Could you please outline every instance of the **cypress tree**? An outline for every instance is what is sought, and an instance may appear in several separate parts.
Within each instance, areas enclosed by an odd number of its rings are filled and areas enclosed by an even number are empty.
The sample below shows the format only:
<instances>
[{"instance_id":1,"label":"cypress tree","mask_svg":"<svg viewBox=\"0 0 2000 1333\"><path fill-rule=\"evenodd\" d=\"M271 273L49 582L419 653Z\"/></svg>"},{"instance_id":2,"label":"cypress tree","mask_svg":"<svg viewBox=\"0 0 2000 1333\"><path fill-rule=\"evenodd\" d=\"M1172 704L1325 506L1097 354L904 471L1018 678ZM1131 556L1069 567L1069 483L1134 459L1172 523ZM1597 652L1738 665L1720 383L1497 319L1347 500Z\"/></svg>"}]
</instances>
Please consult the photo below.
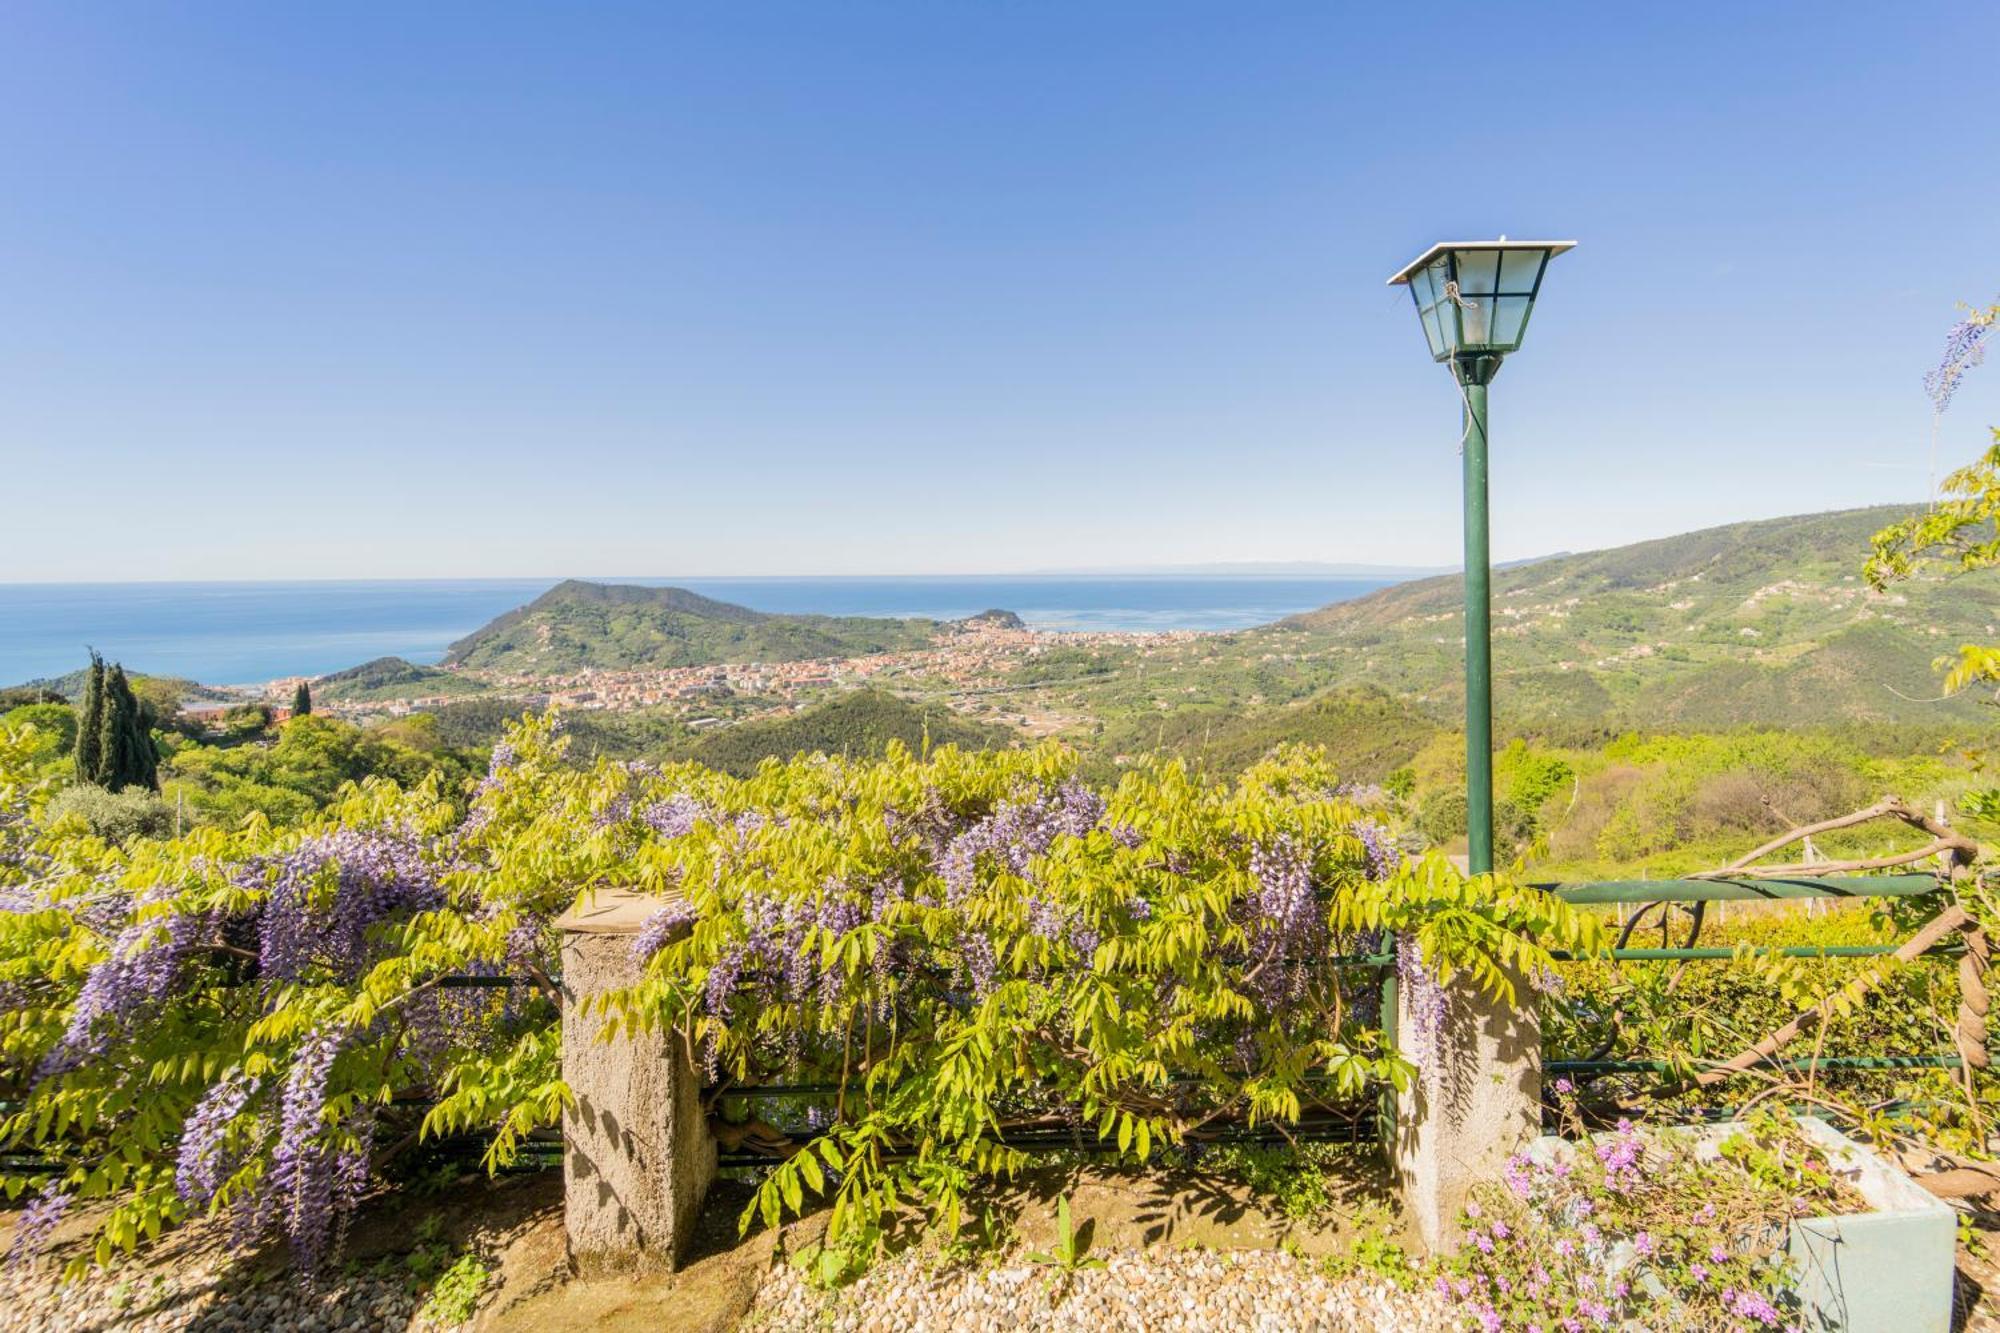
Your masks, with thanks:
<instances>
[{"instance_id":1,"label":"cypress tree","mask_svg":"<svg viewBox=\"0 0 2000 1333\"><path fill-rule=\"evenodd\" d=\"M114 792L137 785L151 789L157 787L157 755L151 738L148 718L131 688L121 665L114 664L104 678L98 784Z\"/></svg>"},{"instance_id":2,"label":"cypress tree","mask_svg":"<svg viewBox=\"0 0 2000 1333\"><path fill-rule=\"evenodd\" d=\"M104 714L103 688L105 671L102 658L92 650L90 666L87 671L84 696L79 712L77 736L74 753L76 779L81 782L98 784L102 765L101 745Z\"/></svg>"},{"instance_id":3,"label":"cypress tree","mask_svg":"<svg viewBox=\"0 0 2000 1333\"><path fill-rule=\"evenodd\" d=\"M291 713L293 717L308 716L312 711L312 702L308 682L301 681L295 689L291 707Z\"/></svg>"}]
</instances>

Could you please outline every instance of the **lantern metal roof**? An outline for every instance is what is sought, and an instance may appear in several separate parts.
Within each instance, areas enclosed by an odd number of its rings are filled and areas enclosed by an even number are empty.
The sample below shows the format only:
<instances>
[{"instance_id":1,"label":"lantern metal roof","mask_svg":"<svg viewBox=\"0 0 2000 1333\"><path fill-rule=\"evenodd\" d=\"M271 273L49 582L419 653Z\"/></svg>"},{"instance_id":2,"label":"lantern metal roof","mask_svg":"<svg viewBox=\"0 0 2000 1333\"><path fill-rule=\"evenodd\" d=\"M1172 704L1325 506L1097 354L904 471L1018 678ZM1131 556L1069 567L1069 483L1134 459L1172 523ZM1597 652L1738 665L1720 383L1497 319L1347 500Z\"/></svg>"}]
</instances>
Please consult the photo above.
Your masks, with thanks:
<instances>
[{"instance_id":1,"label":"lantern metal roof","mask_svg":"<svg viewBox=\"0 0 2000 1333\"><path fill-rule=\"evenodd\" d=\"M1497 240L1439 242L1432 246L1388 280L1388 285L1406 284L1420 270L1432 263L1444 252L1462 250L1546 250L1551 257L1576 247L1575 240L1537 241L1514 241L1503 237Z\"/></svg>"}]
</instances>

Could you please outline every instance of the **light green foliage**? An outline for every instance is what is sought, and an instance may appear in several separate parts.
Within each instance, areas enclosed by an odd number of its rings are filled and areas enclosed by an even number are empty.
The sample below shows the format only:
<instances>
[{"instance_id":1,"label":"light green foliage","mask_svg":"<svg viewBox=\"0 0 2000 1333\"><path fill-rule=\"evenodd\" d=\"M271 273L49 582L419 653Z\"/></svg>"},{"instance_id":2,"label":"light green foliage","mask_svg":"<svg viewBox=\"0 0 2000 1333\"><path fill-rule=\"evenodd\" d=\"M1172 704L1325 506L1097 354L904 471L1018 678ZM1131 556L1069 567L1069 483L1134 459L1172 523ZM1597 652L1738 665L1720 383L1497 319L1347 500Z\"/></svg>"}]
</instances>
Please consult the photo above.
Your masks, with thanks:
<instances>
[{"instance_id":1,"label":"light green foliage","mask_svg":"<svg viewBox=\"0 0 2000 1333\"><path fill-rule=\"evenodd\" d=\"M1202 1167L1241 1182L1255 1194L1274 1202L1280 1212L1293 1221L1306 1222L1324 1218L1336 1200L1328 1178L1329 1171L1346 1165L1341 1150L1332 1145L1311 1142L1294 1145L1223 1144L1203 1153Z\"/></svg>"},{"instance_id":2,"label":"light green foliage","mask_svg":"<svg viewBox=\"0 0 2000 1333\"><path fill-rule=\"evenodd\" d=\"M1417 1266L1399 1238L1392 1215L1380 1204L1363 1210L1356 1220L1356 1229L1343 1251L1327 1256L1321 1263L1322 1272L1336 1279L1359 1273L1372 1275L1404 1288L1415 1285L1420 1276Z\"/></svg>"},{"instance_id":3,"label":"light green foliage","mask_svg":"<svg viewBox=\"0 0 2000 1333\"><path fill-rule=\"evenodd\" d=\"M1224 786L1171 765L1127 775L1088 828L1030 851L1024 864L985 854L948 886L929 832L978 822L1013 801L1090 799L1068 785L1076 757L1059 747L976 755L946 748L922 760L895 746L882 761L793 760L740 780L704 769L572 763L556 723L542 718L515 730L467 813L430 779L409 791L375 777L343 788L326 810L289 829L259 818L114 847L45 812L55 782L35 768L36 732L0 731L0 799L21 816L0 828L15 843L0 872L23 910L0 912L0 1059L19 1093L0 1120L0 1145L48 1154L62 1189L108 1203L95 1254L104 1262L191 1215L175 1183L175 1147L191 1110L226 1076L258 1080L266 1093L228 1125L228 1170L210 1209L255 1197L273 1171L278 1094L313 1033L342 1032L316 1131L330 1151L353 1146L352 1113L372 1106L381 1147L457 1132L485 1135L495 1167L566 1109L555 1008L547 1000L551 918L596 885L682 890L703 914L690 935L658 952L641 984L604 1007L611 1026L681 1026L731 1080L790 1074L839 1080L833 1129L768 1174L748 1215L774 1222L820 1192L834 1196L828 1246L865 1255L913 1204L955 1236L968 1190L1021 1161L1002 1136L1010 1116L1064 1110L1135 1162L1217 1117L1288 1121L1329 1097L1350 1102L1405 1076L1406 1067L1314 954L1300 964L1298 993L1273 1004L1253 998L1258 965L1274 944L1261 923L1253 849L1296 848L1331 938L1388 930L1411 936L1437 970L1460 970L1496 993L1561 947L1589 950L1598 938L1588 918L1501 879L1464 880L1435 858L1373 881L1355 823L1364 816L1312 755L1288 754ZM300 849L345 845L362 834L407 841L437 886L437 906L388 914L366 925L357 970L316 951L286 984L250 984L227 922L257 923ZM760 912L826 903L837 885L897 888L876 916L803 930L800 959L833 980L771 998L772 975L745 972L720 1007L707 996L712 971ZM121 1011L87 1061L47 1069L87 981L120 949L156 946L173 920L194 921L193 943L142 1006ZM451 1022L412 1047L408 1020L442 977L485 970L523 976L516 992L454 992ZM683 836L659 837L643 816L675 795L695 801L703 815ZM982 945L996 954L989 983L967 981L963 951ZM340 882L328 871L309 882L315 914L334 911ZM302 737L344 742L323 718L289 723ZM1069 927L1052 933L1033 924L1052 909ZM18 1197L39 1176L14 1174L4 1188Z\"/></svg>"},{"instance_id":4,"label":"light green foliage","mask_svg":"<svg viewBox=\"0 0 2000 1333\"><path fill-rule=\"evenodd\" d=\"M1700 1108L1732 1108L1767 1085L1764 1074L1729 1081L1703 1092L1684 1082L1707 1063L1730 1058L1865 973L1880 973L1880 981L1861 1004L1844 1003L1784 1054L1789 1058L1918 1055L1949 1049L1949 1025L1959 1000L1955 960L1945 955L1894 968L1886 958L1784 958L1775 951L1785 947L1826 948L1890 943L1939 907L1934 898L1905 903L1899 923L1855 905L1808 917L1795 908L1763 909L1732 905L1728 920L1717 922L1713 905L1700 944L1735 949L1735 958L1684 962L1592 961L1560 965L1556 1002L1543 1005L1546 1059L1667 1060L1674 1072L1612 1076L1594 1082L1591 1095L1664 1094L1660 1114L1686 1117ZM1996 1092L1990 1079L1976 1082L1970 1104L1963 1084L1947 1070L1824 1070L1797 1076L1800 1086L1849 1110L1865 1133L1882 1138L1919 1138L1977 1152ZM1630 940L1635 948L1683 943L1689 920L1677 912L1667 937L1650 928Z\"/></svg>"},{"instance_id":5,"label":"light green foliage","mask_svg":"<svg viewBox=\"0 0 2000 1333\"><path fill-rule=\"evenodd\" d=\"M422 1316L444 1327L457 1326L470 1320L493 1275L484 1261L475 1253L467 1252L458 1256L434 1281L420 1311Z\"/></svg>"},{"instance_id":6,"label":"light green foliage","mask_svg":"<svg viewBox=\"0 0 2000 1333\"><path fill-rule=\"evenodd\" d=\"M875 765L816 760L766 766L745 783L693 772L674 776L714 814L685 836L643 847L623 874L627 882L680 887L700 916L690 933L657 953L643 983L609 1002L617 1023L680 1027L730 1081L838 1081L832 1130L770 1172L742 1220L773 1225L817 1194L832 1194L829 1246L884 1225L902 1204L917 1205L951 1238L971 1183L1019 1165L1004 1128L1015 1115L1074 1115L1118 1152L1138 1161L1216 1118L1292 1121L1325 1097L1350 1101L1406 1073L1378 1030L1356 1018L1356 995L1323 974L1275 1010L1252 998L1263 952L1250 856L1257 846L1295 846L1305 858L1332 939L1385 929L1411 933L1438 969L1462 971L1497 993L1554 947L1590 947L1593 925L1549 897L1496 880L1465 881L1434 857L1384 881L1371 880L1356 825L1365 812L1337 793L1334 775L1308 753L1288 753L1229 784L1201 781L1176 764L1126 774L1091 832L1056 840L1019 867L982 855L956 883L937 868L951 857L934 844L1012 804L1057 798L1074 771L1074 755L1049 747L977 756L947 749L921 761L897 747ZM778 990L765 962L755 1002L719 1008L708 994L712 978L744 965L748 920L804 922L788 951L830 974L825 985ZM883 903L874 917L835 932L816 924L858 884ZM976 956L991 951L990 977L980 977ZM554 794L554 811L578 799Z\"/></svg>"},{"instance_id":7,"label":"light green foliage","mask_svg":"<svg viewBox=\"0 0 2000 1333\"><path fill-rule=\"evenodd\" d=\"M1567 744L1541 740L1512 742L1496 756L1496 826L1503 844L1521 848L1540 842L1532 877L1553 880L1665 877L1714 868L1792 826L1851 811L1885 794L1897 794L1926 809L1939 798L1956 804L1975 782L1974 767L1957 752L1938 753L1938 737L1901 728L1856 728L1843 735L1768 731L1681 734L1631 733ZM1436 845L1463 836L1462 780L1440 753L1416 769L1417 827ZM1872 826L1830 834L1815 842L1824 856L1871 855L1912 842L1903 832ZM1962 813L1979 817L1976 804Z\"/></svg>"},{"instance_id":8,"label":"light green foliage","mask_svg":"<svg viewBox=\"0 0 2000 1333\"><path fill-rule=\"evenodd\" d=\"M46 738L45 742L51 759L58 754L68 754L73 751L78 730L77 714L68 704L51 702L21 706L0 715L0 727L35 728Z\"/></svg>"},{"instance_id":9,"label":"light green foliage","mask_svg":"<svg viewBox=\"0 0 2000 1333\"><path fill-rule=\"evenodd\" d=\"M477 771L472 754L428 744L433 735L419 724L371 730L325 716L313 715L284 723L273 742L228 745L180 744L174 748L164 769L166 799L184 801L192 818L234 828L255 813L277 824L297 825L326 807L344 785L374 777L392 780L405 787L418 786L435 771L448 791L458 791Z\"/></svg>"},{"instance_id":10,"label":"light green foliage","mask_svg":"<svg viewBox=\"0 0 2000 1333\"><path fill-rule=\"evenodd\" d=\"M114 792L88 784L80 784L63 791L50 805L47 818L52 822L68 820L80 825L83 830L111 844L124 844L136 838L162 838L173 832L174 812L157 793L140 787Z\"/></svg>"},{"instance_id":11,"label":"light green foliage","mask_svg":"<svg viewBox=\"0 0 2000 1333\"><path fill-rule=\"evenodd\" d=\"M1084 1270L1105 1267L1105 1260L1088 1256L1088 1242L1083 1232L1073 1226L1068 1194L1058 1197L1057 1236L1054 1250L1049 1252L1033 1251L1026 1255L1030 1262L1055 1268L1064 1279Z\"/></svg>"}]
</instances>

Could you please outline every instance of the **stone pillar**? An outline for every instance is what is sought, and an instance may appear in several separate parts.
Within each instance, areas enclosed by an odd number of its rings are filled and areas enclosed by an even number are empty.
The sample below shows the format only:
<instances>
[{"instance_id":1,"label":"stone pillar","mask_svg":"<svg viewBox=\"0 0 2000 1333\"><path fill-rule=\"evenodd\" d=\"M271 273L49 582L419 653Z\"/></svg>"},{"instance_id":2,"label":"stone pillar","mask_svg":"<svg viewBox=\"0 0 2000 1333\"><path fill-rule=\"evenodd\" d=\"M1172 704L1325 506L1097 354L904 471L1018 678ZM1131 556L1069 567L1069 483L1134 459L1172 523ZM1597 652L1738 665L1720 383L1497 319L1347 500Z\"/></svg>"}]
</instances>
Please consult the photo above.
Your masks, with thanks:
<instances>
[{"instance_id":1,"label":"stone pillar","mask_svg":"<svg viewBox=\"0 0 2000 1333\"><path fill-rule=\"evenodd\" d=\"M563 1120L566 1234L571 1262L579 1273L673 1269L684 1255L718 1159L700 1102L698 1077L685 1040L666 1029L605 1041L601 1034L606 1014L585 1011L592 996L634 984L642 971L630 948L641 927L669 899L619 890L598 890L556 922L562 933L562 1074L576 1101Z\"/></svg>"},{"instance_id":2,"label":"stone pillar","mask_svg":"<svg viewBox=\"0 0 2000 1333\"><path fill-rule=\"evenodd\" d=\"M1397 984L1395 1030L1399 1048L1418 1067L1409 1087L1396 1095L1392 1151L1403 1208L1420 1240L1434 1252L1450 1252L1460 1240L1460 1213L1474 1183L1500 1180L1507 1159L1541 1133L1541 1043L1537 997L1524 978L1515 977L1516 1005L1494 1000L1462 973L1440 987L1426 980Z\"/></svg>"}]
</instances>

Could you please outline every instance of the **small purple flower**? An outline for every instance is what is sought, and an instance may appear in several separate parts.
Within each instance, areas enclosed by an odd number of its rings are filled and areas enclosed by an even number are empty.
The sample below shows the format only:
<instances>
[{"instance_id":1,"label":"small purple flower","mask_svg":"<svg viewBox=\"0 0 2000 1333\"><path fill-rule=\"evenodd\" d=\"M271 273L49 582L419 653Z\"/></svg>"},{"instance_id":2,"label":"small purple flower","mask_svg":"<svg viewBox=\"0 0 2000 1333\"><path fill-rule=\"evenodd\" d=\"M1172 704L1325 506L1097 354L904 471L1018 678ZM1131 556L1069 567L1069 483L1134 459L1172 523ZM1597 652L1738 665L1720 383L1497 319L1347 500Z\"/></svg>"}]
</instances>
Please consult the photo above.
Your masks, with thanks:
<instances>
[{"instance_id":1,"label":"small purple flower","mask_svg":"<svg viewBox=\"0 0 2000 1333\"><path fill-rule=\"evenodd\" d=\"M662 838L670 839L682 837L693 831L706 816L704 808L693 797L680 793L649 806L641 812L640 819Z\"/></svg>"},{"instance_id":2,"label":"small purple flower","mask_svg":"<svg viewBox=\"0 0 2000 1333\"><path fill-rule=\"evenodd\" d=\"M71 1201L71 1196L60 1188L59 1182L52 1177L21 1211L15 1227L15 1234L6 1259L11 1267L31 1263L46 1250Z\"/></svg>"},{"instance_id":3,"label":"small purple flower","mask_svg":"<svg viewBox=\"0 0 2000 1333\"><path fill-rule=\"evenodd\" d=\"M677 897L648 917L633 940L631 950L634 957L642 962L651 959L683 927L700 918L698 909L686 899Z\"/></svg>"}]
</instances>

